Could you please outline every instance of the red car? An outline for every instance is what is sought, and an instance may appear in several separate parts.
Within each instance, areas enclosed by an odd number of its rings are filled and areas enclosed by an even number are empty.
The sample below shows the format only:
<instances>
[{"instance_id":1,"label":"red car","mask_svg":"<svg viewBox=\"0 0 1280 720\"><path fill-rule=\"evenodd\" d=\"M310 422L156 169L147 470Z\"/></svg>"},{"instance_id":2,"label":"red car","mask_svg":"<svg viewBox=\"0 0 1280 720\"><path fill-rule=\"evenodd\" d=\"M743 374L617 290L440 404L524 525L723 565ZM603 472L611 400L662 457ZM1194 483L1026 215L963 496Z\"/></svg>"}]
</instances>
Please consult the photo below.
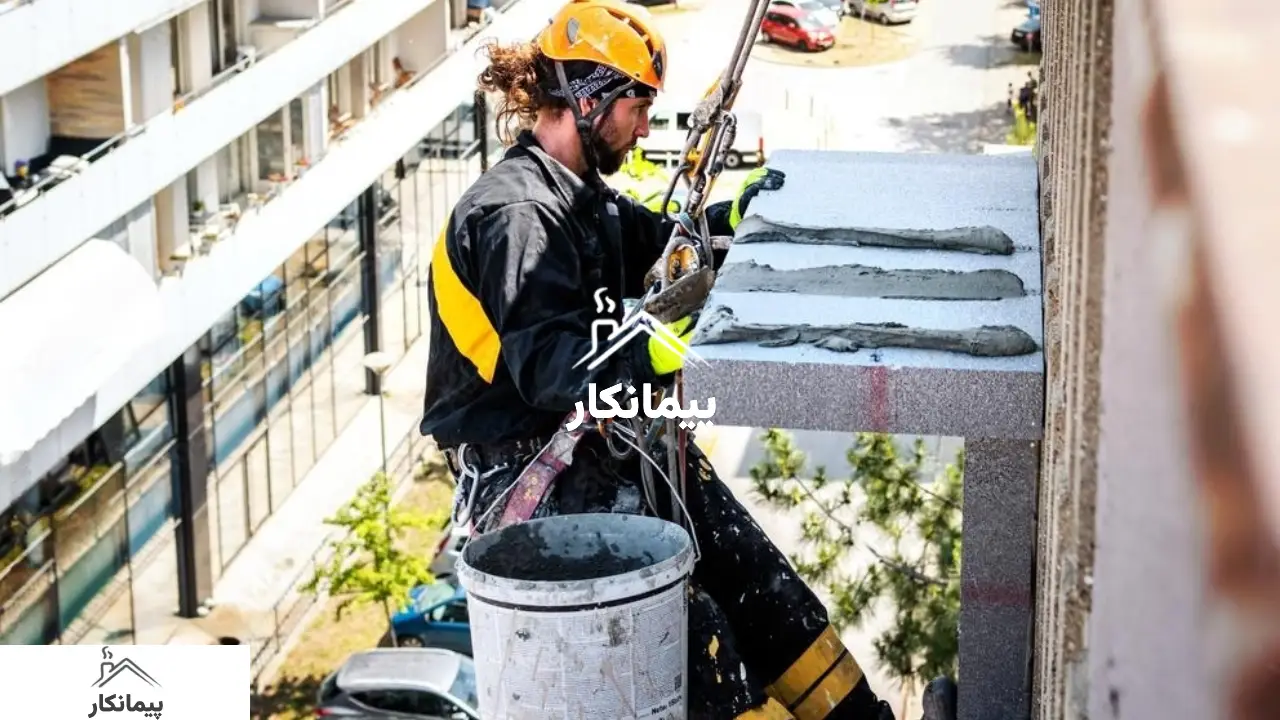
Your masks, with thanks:
<instances>
[{"instance_id":1,"label":"red car","mask_svg":"<svg viewBox=\"0 0 1280 720\"><path fill-rule=\"evenodd\" d=\"M761 26L761 34L768 41L813 51L828 49L835 44L834 29L823 24L807 11L786 5L773 5L768 9Z\"/></svg>"}]
</instances>

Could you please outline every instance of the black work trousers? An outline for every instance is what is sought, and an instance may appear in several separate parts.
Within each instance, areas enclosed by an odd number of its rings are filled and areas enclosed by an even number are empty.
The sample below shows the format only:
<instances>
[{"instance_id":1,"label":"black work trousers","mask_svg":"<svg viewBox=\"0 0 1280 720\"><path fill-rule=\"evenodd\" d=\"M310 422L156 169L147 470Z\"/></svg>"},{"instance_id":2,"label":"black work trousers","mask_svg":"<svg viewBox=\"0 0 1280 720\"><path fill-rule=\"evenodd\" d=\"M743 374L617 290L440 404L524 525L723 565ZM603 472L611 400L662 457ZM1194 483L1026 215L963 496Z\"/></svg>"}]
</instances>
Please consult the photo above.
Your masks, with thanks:
<instances>
[{"instance_id":1,"label":"black work trousers","mask_svg":"<svg viewBox=\"0 0 1280 720\"><path fill-rule=\"evenodd\" d=\"M824 606L719 477L691 437L687 447L687 489L685 499L701 554L690 582L689 625L690 661L689 720L730 720L736 718L819 720L893 720L888 705L877 700L858 665L831 626ZM589 434L579 443L572 465L558 478L534 517L590 512L624 512L650 514L673 521L669 489L659 477L656 513L642 499L640 462L647 462L633 452L628 458L614 458L599 435ZM481 520L529 458L525 458L481 481L471 516ZM470 491L464 478L457 495L466 498ZM653 458L665 471L667 462L660 453ZM500 515L500 507L488 516Z\"/></svg>"}]
</instances>

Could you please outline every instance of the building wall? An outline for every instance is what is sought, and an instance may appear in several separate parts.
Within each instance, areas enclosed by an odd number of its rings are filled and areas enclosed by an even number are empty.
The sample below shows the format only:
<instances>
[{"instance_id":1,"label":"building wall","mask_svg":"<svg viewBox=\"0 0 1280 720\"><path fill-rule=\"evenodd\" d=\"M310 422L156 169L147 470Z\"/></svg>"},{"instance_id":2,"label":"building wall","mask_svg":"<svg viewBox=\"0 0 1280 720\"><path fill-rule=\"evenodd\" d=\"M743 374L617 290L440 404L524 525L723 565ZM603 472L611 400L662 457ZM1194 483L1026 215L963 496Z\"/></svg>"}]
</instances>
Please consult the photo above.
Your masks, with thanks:
<instances>
[{"instance_id":1,"label":"building wall","mask_svg":"<svg viewBox=\"0 0 1280 720\"><path fill-rule=\"evenodd\" d=\"M129 76L132 123L141 123L171 108L174 101L174 82L171 51L171 44L179 42L178 38L172 35L170 22L162 22L141 32L129 35L127 41L128 54L130 65Z\"/></svg>"},{"instance_id":2,"label":"building wall","mask_svg":"<svg viewBox=\"0 0 1280 720\"><path fill-rule=\"evenodd\" d=\"M1276 408L1274 333L1256 332L1260 324L1274 324L1275 284L1242 280L1246 268L1259 268L1258 279L1269 278L1277 256L1262 227L1274 213L1260 212L1275 195L1275 184L1260 180L1273 174L1276 144L1273 137L1249 136L1248 126L1269 127L1244 75L1269 65L1243 48L1262 48L1267 19L1256 15L1218 20L1213 8L1181 2L1078 0L1047 4L1041 157L1046 254L1046 331L1057 349L1050 358L1046 449L1041 492L1041 576L1038 596L1036 716L1043 719L1184 720L1274 718L1279 705L1280 555L1261 500L1277 474L1256 461L1274 444L1275 423L1248 426L1260 408ZM1265 382L1247 388L1239 368L1263 357L1272 348Z\"/></svg>"},{"instance_id":3,"label":"building wall","mask_svg":"<svg viewBox=\"0 0 1280 720\"><path fill-rule=\"evenodd\" d=\"M39 78L0 97L0 169L6 174L15 174L15 164L41 155L46 151L51 131L48 99L44 78Z\"/></svg>"},{"instance_id":4,"label":"building wall","mask_svg":"<svg viewBox=\"0 0 1280 720\"><path fill-rule=\"evenodd\" d=\"M431 0L364 0L351 4L325 22L319 23L286 47L237 74L178 111L163 112L147 121L145 129L110 152L100 155L81 172L44 192L40 198L4 218L5 230L0 235L0 253L6 253L6 262L0 265L0 294L7 294L119 217L119 208L136 206L218 153L220 149L299 95L425 8ZM94 137L109 139L123 128L123 113L119 108L114 116L91 120L90 127L79 127L79 132L109 133ZM105 47L99 62L105 67L94 73L78 73L105 95L123 86L117 81L114 86L104 80L112 67ZM66 69L50 76L50 102L55 119L70 113L61 108L90 102L83 94L72 95L80 100L61 99L53 79ZM7 238L37 236L47 239L39 247L8 258ZM54 135L62 131L55 120Z\"/></svg>"},{"instance_id":5,"label":"building wall","mask_svg":"<svg viewBox=\"0 0 1280 720\"><path fill-rule=\"evenodd\" d=\"M0 95L49 73L99 47L120 38L158 18L199 5L201 0L133 0L105 3L76 0L39 0L23 4L5 13L0 26L0 47L5 48L6 60L0 63Z\"/></svg>"},{"instance_id":6,"label":"building wall","mask_svg":"<svg viewBox=\"0 0 1280 720\"><path fill-rule=\"evenodd\" d=\"M164 643L174 629L179 605L178 497L182 467L207 466L209 575L215 581L332 445L367 399L363 358L371 349L382 349L397 360L426 332L427 320L426 276L432 245L454 202L479 174L481 164L475 147L463 158L457 141L470 117L465 103L377 179L372 187L374 223L363 223L356 198L197 339L203 411L202 442L176 443L171 373L162 373L107 422L79 443L12 506L0 509L0 643ZM363 295L362 273L376 266L379 299L378 348L371 348L364 329L372 304ZM150 208L140 208L119 223L113 238L127 242L132 217L151 217ZM195 464L182 454L192 447L206 448L208 456ZM377 227L375 239L361 238L359 227ZM376 264L363 262L370 247L375 248Z\"/></svg>"},{"instance_id":7,"label":"building wall","mask_svg":"<svg viewBox=\"0 0 1280 720\"><path fill-rule=\"evenodd\" d=\"M1038 505L1037 609L1033 715L1044 720L1083 717L1087 707L1088 642L1087 631L1092 599L1091 569L1093 562L1097 472L1096 461L1101 330L1102 268L1109 247L1103 242L1111 97L1111 33L1112 0L1068 0L1044 4L1042 20L1046 41L1041 74L1041 114L1037 142L1040 166L1046 358L1045 426Z\"/></svg>"}]
</instances>

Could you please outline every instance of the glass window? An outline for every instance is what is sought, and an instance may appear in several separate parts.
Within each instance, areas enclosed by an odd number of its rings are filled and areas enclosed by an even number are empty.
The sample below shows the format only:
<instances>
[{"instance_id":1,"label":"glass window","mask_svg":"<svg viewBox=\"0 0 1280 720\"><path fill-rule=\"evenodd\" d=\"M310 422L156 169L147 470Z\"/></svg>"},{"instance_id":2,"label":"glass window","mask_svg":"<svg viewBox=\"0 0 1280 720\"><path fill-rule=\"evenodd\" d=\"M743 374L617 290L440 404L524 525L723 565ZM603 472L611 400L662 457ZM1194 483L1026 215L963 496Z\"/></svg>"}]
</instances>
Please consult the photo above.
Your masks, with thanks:
<instances>
[{"instance_id":1,"label":"glass window","mask_svg":"<svg viewBox=\"0 0 1280 720\"><path fill-rule=\"evenodd\" d=\"M471 660L464 658L459 666L458 673L450 689L449 693L474 708L479 707L476 679L474 665Z\"/></svg>"},{"instance_id":2,"label":"glass window","mask_svg":"<svg viewBox=\"0 0 1280 720\"><path fill-rule=\"evenodd\" d=\"M291 400L291 425L293 460L294 484L299 483L314 464L316 457L315 449L314 424L311 381L295 388Z\"/></svg>"},{"instance_id":3,"label":"glass window","mask_svg":"<svg viewBox=\"0 0 1280 720\"><path fill-rule=\"evenodd\" d=\"M309 160L306 150L306 132L305 127L306 115L304 103L301 98L294 98L289 105L290 145L295 174L297 170L307 167Z\"/></svg>"},{"instance_id":4,"label":"glass window","mask_svg":"<svg viewBox=\"0 0 1280 720\"><path fill-rule=\"evenodd\" d=\"M469 624L469 611L466 602L455 602L444 606L440 621L444 622Z\"/></svg>"},{"instance_id":5,"label":"glass window","mask_svg":"<svg viewBox=\"0 0 1280 720\"><path fill-rule=\"evenodd\" d=\"M177 551L172 530L174 511L174 444L169 442L169 449L157 455L151 464L129 478L126 495L131 566L131 598L123 598L108 613L118 612L131 605L136 643L161 644L167 641L176 625L176 616L179 604Z\"/></svg>"},{"instance_id":6,"label":"glass window","mask_svg":"<svg viewBox=\"0 0 1280 720\"><path fill-rule=\"evenodd\" d=\"M288 169L285 165L284 120L284 110L282 107L256 126L257 143L258 180L282 182L288 179Z\"/></svg>"},{"instance_id":7,"label":"glass window","mask_svg":"<svg viewBox=\"0 0 1280 720\"><path fill-rule=\"evenodd\" d=\"M218 468L216 489L217 519L217 533L221 561L224 567L232 561L235 555L247 540L247 514L243 459Z\"/></svg>"},{"instance_id":8,"label":"glass window","mask_svg":"<svg viewBox=\"0 0 1280 720\"><path fill-rule=\"evenodd\" d=\"M0 555L0 561L8 561L7 570L0 567L0 644L49 644L57 638L59 631L56 591L56 578L50 553L42 552L40 541L19 547L15 553Z\"/></svg>"},{"instance_id":9,"label":"glass window","mask_svg":"<svg viewBox=\"0 0 1280 720\"><path fill-rule=\"evenodd\" d=\"M246 497L250 533L255 533L274 509L271 496L271 487L270 468L267 443L267 437L264 432L249 448L245 456Z\"/></svg>"},{"instance_id":10,"label":"glass window","mask_svg":"<svg viewBox=\"0 0 1280 720\"><path fill-rule=\"evenodd\" d=\"M409 690L375 690L356 693L352 693L351 697L358 702L368 707L395 713L416 714L417 703L414 692Z\"/></svg>"},{"instance_id":11,"label":"glass window","mask_svg":"<svg viewBox=\"0 0 1280 720\"><path fill-rule=\"evenodd\" d=\"M171 78L172 95L176 99L186 92L184 75L183 71L184 57L187 49L184 35L179 18L175 16L169 19Z\"/></svg>"},{"instance_id":12,"label":"glass window","mask_svg":"<svg viewBox=\"0 0 1280 720\"><path fill-rule=\"evenodd\" d=\"M58 578L58 594L60 622L64 628L70 627L128 564L128 535L125 517L123 467L118 465L100 476L90 470L80 481L93 484L76 502L55 513L53 521ZM128 617L114 617L109 628L98 628L109 630L114 634L132 635L132 619ZM83 637L90 628L80 627L72 630L73 636Z\"/></svg>"},{"instance_id":13,"label":"glass window","mask_svg":"<svg viewBox=\"0 0 1280 720\"><path fill-rule=\"evenodd\" d=\"M292 491L294 484L291 415L289 400L282 400L274 409L267 433L270 485L270 496L274 508L278 508Z\"/></svg>"}]
</instances>

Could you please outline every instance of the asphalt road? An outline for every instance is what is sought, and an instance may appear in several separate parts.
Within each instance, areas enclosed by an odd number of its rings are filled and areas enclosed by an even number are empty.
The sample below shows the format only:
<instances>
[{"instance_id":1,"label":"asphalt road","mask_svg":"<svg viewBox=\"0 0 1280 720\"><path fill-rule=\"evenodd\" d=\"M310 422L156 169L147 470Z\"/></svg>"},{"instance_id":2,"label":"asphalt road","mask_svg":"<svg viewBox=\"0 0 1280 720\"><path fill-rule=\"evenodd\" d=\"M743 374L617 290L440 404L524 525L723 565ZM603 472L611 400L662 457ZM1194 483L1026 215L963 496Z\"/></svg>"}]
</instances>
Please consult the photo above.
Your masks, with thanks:
<instances>
[{"instance_id":1,"label":"asphalt road","mask_svg":"<svg viewBox=\"0 0 1280 720\"><path fill-rule=\"evenodd\" d=\"M768 61L766 52L755 53L746 70L738 107L763 113L767 147L858 151L975 153L986 143L1002 143L1010 125L1004 108L1009 83L1020 86L1039 58L1016 52L1008 40L1011 29L1027 16L1023 0L922 0L917 20L901 30L915 34L918 49L905 60L874 66L816 68ZM684 0L681 11L654 13L670 48L670 70L667 93L692 106L722 71L734 46L746 7L744 0ZM799 518L761 505L750 493L749 468L760 459L759 429L718 427L699 436L722 477L786 554L799 550ZM917 698L906 697L877 670L872 641L882 625L874 622L865 629L844 632L844 638L879 694L893 704L900 720L920 718ZM836 474L848 467L843 457L853 438L843 433L795 432L796 440L814 465L822 464ZM926 445L941 462L951 462L963 442L958 438L926 438ZM746 170L724 173L712 199L731 198ZM849 571L873 559L862 551L850 559ZM914 438L901 438L904 447Z\"/></svg>"}]
</instances>

